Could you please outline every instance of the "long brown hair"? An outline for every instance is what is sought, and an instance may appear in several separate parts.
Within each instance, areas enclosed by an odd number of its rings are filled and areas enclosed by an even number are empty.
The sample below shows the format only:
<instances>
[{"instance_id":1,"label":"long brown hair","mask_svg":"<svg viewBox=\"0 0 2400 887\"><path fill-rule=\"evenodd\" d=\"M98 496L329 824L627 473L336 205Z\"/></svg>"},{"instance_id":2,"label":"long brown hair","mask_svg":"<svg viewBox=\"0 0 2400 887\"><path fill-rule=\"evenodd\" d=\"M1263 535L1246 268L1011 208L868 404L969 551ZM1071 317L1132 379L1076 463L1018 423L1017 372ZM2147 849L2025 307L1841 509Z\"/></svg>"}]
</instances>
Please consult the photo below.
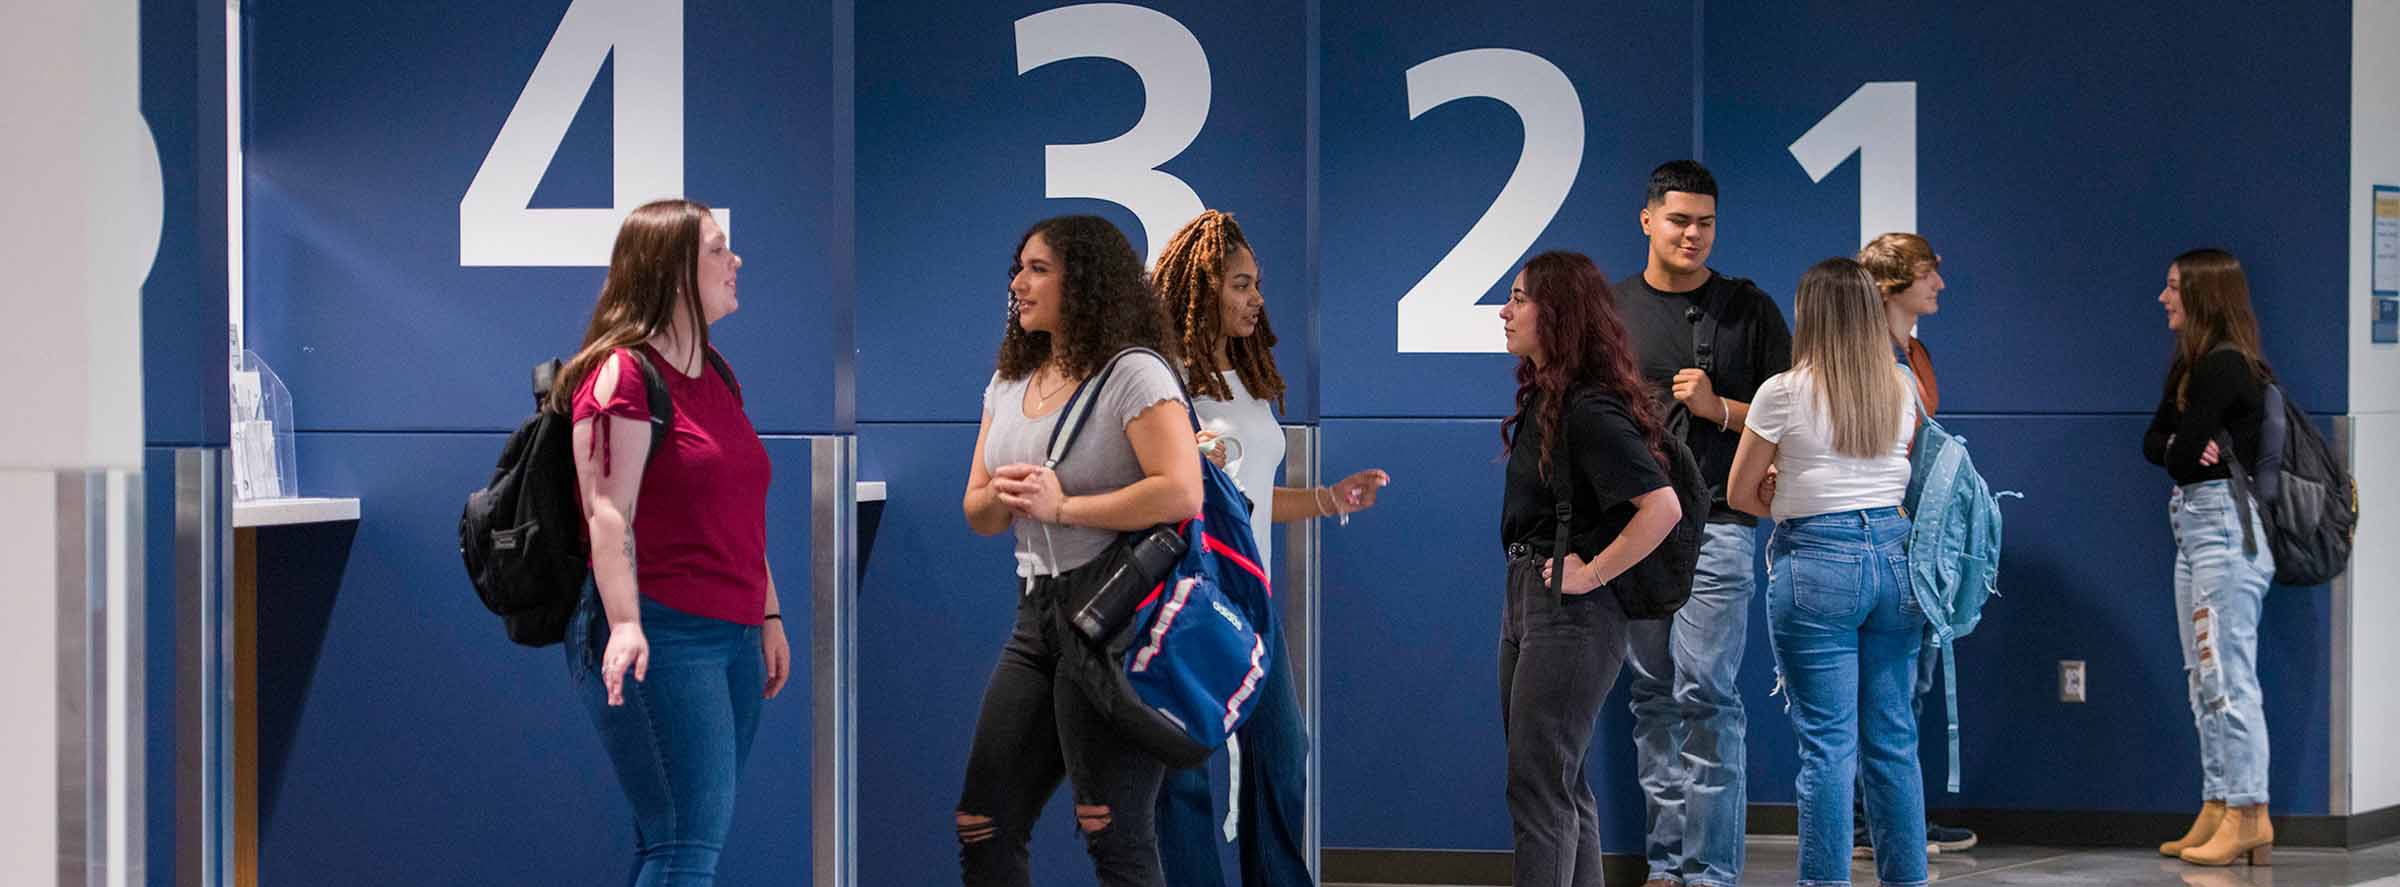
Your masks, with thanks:
<instances>
[{"instance_id":1,"label":"long brown hair","mask_svg":"<svg viewBox=\"0 0 2400 887\"><path fill-rule=\"evenodd\" d=\"M1839 257L1822 260L1805 273L1798 287L1792 368L1811 372L1819 404L1825 409L1833 432L1833 449L1841 455L1865 459L1884 455L1898 438L1902 413L1908 395L1893 355L1889 329L1879 291L1867 270L1854 259Z\"/></svg>"},{"instance_id":2,"label":"long brown hair","mask_svg":"<svg viewBox=\"0 0 2400 887\"><path fill-rule=\"evenodd\" d=\"M1503 444L1512 449L1527 407L1540 402L1541 463L1546 474L1570 398L1579 390L1597 389L1614 396L1634 422L1651 452L1666 467L1658 408L1638 373L1612 290L1595 262L1579 253L1552 250L1533 257L1523 267L1527 299L1538 306L1538 345L1545 359L1538 364L1529 357L1521 359L1516 371L1516 413L1502 423Z\"/></svg>"},{"instance_id":3,"label":"long brown hair","mask_svg":"<svg viewBox=\"0 0 2400 887\"><path fill-rule=\"evenodd\" d=\"M621 226L613 247L609 266L580 349L564 366L550 393L548 408L559 413L570 412L576 392L599 363L619 348L632 347L670 330L679 311L687 318L702 355L709 346L708 325L703 315L697 288L702 220L711 212L707 206L687 199L665 199L648 203L634 210Z\"/></svg>"},{"instance_id":4,"label":"long brown hair","mask_svg":"<svg viewBox=\"0 0 2400 887\"><path fill-rule=\"evenodd\" d=\"M1030 376L1057 351L1060 366L1073 378L1089 378L1124 348L1140 346L1171 354L1173 349L1165 333L1164 311L1144 280L1140 258L1122 232L1112 223L1098 216L1074 215L1042 220L1027 230L1010 256L1010 276L1014 278L1025 244L1039 234L1061 264L1060 335L1023 329L1013 295L1009 300L1005 329L995 368L1000 378L1012 381Z\"/></svg>"},{"instance_id":5,"label":"long brown hair","mask_svg":"<svg viewBox=\"0 0 2400 887\"><path fill-rule=\"evenodd\" d=\"M2176 336L2176 357L2169 374L2169 384L2179 409L2185 405L2189 371L2209 352L2223 345L2237 351L2248 361L2257 379L2272 379L2272 369L2263 357L2262 339L2252 306L2245 273L2239 261L2226 250L2205 247L2181 254L2172 262L2177 272L2179 298L2184 321Z\"/></svg>"},{"instance_id":6,"label":"long brown hair","mask_svg":"<svg viewBox=\"0 0 2400 887\"><path fill-rule=\"evenodd\" d=\"M1217 343L1225 339L1221 298L1227 260L1240 251L1255 253L1231 214L1209 209L1180 229L1165 245L1152 272L1152 285L1161 298L1181 350L1187 386L1194 396L1230 401L1231 391L1219 375L1215 360ZM1228 361L1249 393L1282 408L1286 385L1277 368L1271 350L1277 340L1263 307L1255 333L1226 342Z\"/></svg>"}]
</instances>

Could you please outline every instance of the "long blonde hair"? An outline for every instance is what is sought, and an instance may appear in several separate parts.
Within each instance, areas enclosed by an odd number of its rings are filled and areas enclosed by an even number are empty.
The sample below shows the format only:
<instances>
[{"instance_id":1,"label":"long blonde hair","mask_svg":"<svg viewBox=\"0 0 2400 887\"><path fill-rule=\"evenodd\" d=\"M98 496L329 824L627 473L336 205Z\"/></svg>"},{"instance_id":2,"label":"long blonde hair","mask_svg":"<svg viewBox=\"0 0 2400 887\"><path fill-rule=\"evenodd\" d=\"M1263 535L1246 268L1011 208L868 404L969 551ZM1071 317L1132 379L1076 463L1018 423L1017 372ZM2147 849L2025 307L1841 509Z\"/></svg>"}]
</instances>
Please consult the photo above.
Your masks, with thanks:
<instances>
[{"instance_id":1,"label":"long blonde hair","mask_svg":"<svg viewBox=\"0 0 2400 887\"><path fill-rule=\"evenodd\" d=\"M1908 392L1899 375L1881 300L1875 283L1863 266L1853 259L1836 257L1819 262L1804 275L1798 287L1796 328L1793 343L1793 369L1808 369L1814 377L1817 398L1829 416L1835 452L1854 458L1872 458L1885 455L1896 441Z\"/></svg>"}]
</instances>

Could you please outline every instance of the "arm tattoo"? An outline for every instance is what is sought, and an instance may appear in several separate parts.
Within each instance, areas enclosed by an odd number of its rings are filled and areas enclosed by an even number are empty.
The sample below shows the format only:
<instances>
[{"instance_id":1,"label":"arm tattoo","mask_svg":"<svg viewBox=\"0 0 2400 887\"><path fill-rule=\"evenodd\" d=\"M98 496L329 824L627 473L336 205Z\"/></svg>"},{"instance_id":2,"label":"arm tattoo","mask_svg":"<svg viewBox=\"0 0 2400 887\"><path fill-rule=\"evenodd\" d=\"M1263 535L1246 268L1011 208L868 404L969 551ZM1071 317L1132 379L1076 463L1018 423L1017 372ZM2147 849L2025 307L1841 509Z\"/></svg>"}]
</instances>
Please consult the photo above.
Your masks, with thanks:
<instances>
[{"instance_id":1,"label":"arm tattoo","mask_svg":"<svg viewBox=\"0 0 2400 887\"><path fill-rule=\"evenodd\" d=\"M636 556L635 536L633 531L629 526L625 532L623 545L624 553L628 563L629 571L638 573L638 563Z\"/></svg>"}]
</instances>

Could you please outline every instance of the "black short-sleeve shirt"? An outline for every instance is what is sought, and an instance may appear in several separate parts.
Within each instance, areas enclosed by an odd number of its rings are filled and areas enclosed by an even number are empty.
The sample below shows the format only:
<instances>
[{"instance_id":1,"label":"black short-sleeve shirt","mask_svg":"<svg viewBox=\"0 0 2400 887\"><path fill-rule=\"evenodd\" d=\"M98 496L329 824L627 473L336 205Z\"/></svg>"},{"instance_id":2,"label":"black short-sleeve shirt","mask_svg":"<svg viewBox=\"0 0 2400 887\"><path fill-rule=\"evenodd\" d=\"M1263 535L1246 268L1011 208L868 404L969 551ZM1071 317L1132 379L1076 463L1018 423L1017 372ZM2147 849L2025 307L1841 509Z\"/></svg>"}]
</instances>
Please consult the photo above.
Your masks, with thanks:
<instances>
[{"instance_id":1,"label":"black short-sleeve shirt","mask_svg":"<svg viewBox=\"0 0 2400 887\"><path fill-rule=\"evenodd\" d=\"M1632 500L1671 483L1625 408L1613 395L1588 391L1575 398L1561 420L1567 444L1554 450L1551 459L1569 467L1573 498L1569 548L1581 558L1592 559L1623 530L1635 512ZM1501 545L1524 542L1547 555L1551 551L1556 527L1553 488L1540 470L1542 443L1540 398L1521 409L1505 472Z\"/></svg>"},{"instance_id":2,"label":"black short-sleeve shirt","mask_svg":"<svg viewBox=\"0 0 2400 887\"><path fill-rule=\"evenodd\" d=\"M1695 307L1716 320L1710 344L1712 368L1709 374L1713 390L1722 398L1748 403L1764 380L1790 368L1790 333L1781 310L1754 282L1711 272L1708 282L1689 292L1665 292L1652 288L1639 273L1617 282L1615 293L1640 373L1663 405L1672 405L1672 379L1680 370L1697 367L1695 340L1697 325L1690 317ZM1722 494L1741 435L1741 425L1720 429L1717 415L1694 417L1685 438L1703 474L1716 493L1709 521L1755 525L1756 518L1732 510Z\"/></svg>"}]
</instances>

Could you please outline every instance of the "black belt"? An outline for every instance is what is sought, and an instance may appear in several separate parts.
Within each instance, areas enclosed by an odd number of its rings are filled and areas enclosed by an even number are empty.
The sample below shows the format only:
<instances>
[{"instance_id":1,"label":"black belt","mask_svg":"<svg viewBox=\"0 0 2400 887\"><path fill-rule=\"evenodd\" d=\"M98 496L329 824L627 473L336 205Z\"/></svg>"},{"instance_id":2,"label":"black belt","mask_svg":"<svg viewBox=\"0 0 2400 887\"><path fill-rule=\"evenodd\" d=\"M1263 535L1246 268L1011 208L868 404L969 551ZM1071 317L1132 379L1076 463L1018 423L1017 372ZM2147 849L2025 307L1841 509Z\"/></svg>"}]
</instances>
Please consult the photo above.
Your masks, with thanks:
<instances>
[{"instance_id":1,"label":"black belt","mask_svg":"<svg viewBox=\"0 0 2400 887\"><path fill-rule=\"evenodd\" d=\"M1505 549L1506 556L1512 559L1546 557L1546 553L1539 550L1530 544L1521 542L1508 544Z\"/></svg>"}]
</instances>

